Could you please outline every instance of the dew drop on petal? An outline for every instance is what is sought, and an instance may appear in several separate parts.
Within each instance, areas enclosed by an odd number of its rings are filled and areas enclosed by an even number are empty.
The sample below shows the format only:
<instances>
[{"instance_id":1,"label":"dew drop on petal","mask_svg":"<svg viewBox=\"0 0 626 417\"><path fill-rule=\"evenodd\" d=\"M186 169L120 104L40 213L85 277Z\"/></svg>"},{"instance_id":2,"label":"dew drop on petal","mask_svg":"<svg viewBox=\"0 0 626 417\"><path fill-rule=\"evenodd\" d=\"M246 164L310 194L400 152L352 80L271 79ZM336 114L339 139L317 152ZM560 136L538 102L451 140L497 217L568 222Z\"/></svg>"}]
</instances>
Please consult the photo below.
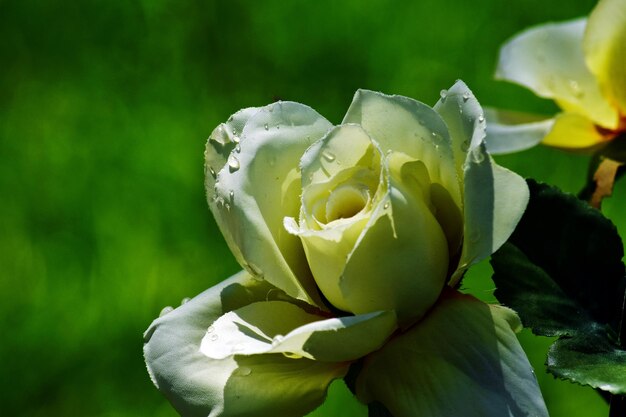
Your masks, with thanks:
<instances>
[{"instance_id":1,"label":"dew drop on petal","mask_svg":"<svg viewBox=\"0 0 626 417\"><path fill-rule=\"evenodd\" d=\"M272 346L274 347L276 346L284 340L284 336L279 334L275 336L274 337L272 340Z\"/></svg>"},{"instance_id":2,"label":"dew drop on petal","mask_svg":"<svg viewBox=\"0 0 626 417\"><path fill-rule=\"evenodd\" d=\"M211 334L209 338L212 341L216 341L218 339L218 335L216 334Z\"/></svg>"},{"instance_id":3,"label":"dew drop on petal","mask_svg":"<svg viewBox=\"0 0 626 417\"><path fill-rule=\"evenodd\" d=\"M329 162L333 162L335 159L335 155L328 151L329 150L324 150L322 153L323 158L327 161Z\"/></svg>"},{"instance_id":4,"label":"dew drop on petal","mask_svg":"<svg viewBox=\"0 0 626 417\"><path fill-rule=\"evenodd\" d=\"M241 151L241 147L239 143L238 142L234 149L236 153L240 153Z\"/></svg>"},{"instance_id":5,"label":"dew drop on petal","mask_svg":"<svg viewBox=\"0 0 626 417\"><path fill-rule=\"evenodd\" d=\"M476 147L471 153L471 157L474 162L479 164L483 162L484 160L484 155L479 147Z\"/></svg>"},{"instance_id":6,"label":"dew drop on petal","mask_svg":"<svg viewBox=\"0 0 626 417\"><path fill-rule=\"evenodd\" d=\"M264 128L267 132L269 130L269 126L266 122L264 125Z\"/></svg>"},{"instance_id":7,"label":"dew drop on petal","mask_svg":"<svg viewBox=\"0 0 626 417\"><path fill-rule=\"evenodd\" d=\"M252 263L248 263L244 264L245 269L253 276L253 279L259 280L263 280L264 278L264 274L262 270L259 267Z\"/></svg>"},{"instance_id":8,"label":"dew drop on petal","mask_svg":"<svg viewBox=\"0 0 626 417\"><path fill-rule=\"evenodd\" d=\"M207 332L209 334L213 332L214 332L215 329L214 326L212 326L212 325L208 327Z\"/></svg>"},{"instance_id":9,"label":"dew drop on petal","mask_svg":"<svg viewBox=\"0 0 626 417\"><path fill-rule=\"evenodd\" d=\"M478 119L479 122L482 123L486 120L485 119L484 115L481 114Z\"/></svg>"},{"instance_id":10,"label":"dew drop on petal","mask_svg":"<svg viewBox=\"0 0 626 417\"><path fill-rule=\"evenodd\" d=\"M467 102L469 100L470 96L469 92L465 92L462 96L464 102Z\"/></svg>"},{"instance_id":11,"label":"dew drop on petal","mask_svg":"<svg viewBox=\"0 0 626 417\"><path fill-rule=\"evenodd\" d=\"M233 136L232 140L233 142L238 144L239 142L240 144L240 137L236 135L234 136Z\"/></svg>"},{"instance_id":12,"label":"dew drop on petal","mask_svg":"<svg viewBox=\"0 0 626 417\"><path fill-rule=\"evenodd\" d=\"M250 375L252 372L251 368L247 367L238 367L233 373L233 375L244 377Z\"/></svg>"},{"instance_id":13,"label":"dew drop on petal","mask_svg":"<svg viewBox=\"0 0 626 417\"><path fill-rule=\"evenodd\" d=\"M190 297L186 297L181 300L181 305L183 305L190 301L191 299Z\"/></svg>"},{"instance_id":14,"label":"dew drop on petal","mask_svg":"<svg viewBox=\"0 0 626 417\"><path fill-rule=\"evenodd\" d=\"M447 98L448 91L446 89L442 89L440 92L440 96L443 102L444 100L445 102L446 96Z\"/></svg>"},{"instance_id":15,"label":"dew drop on petal","mask_svg":"<svg viewBox=\"0 0 626 417\"><path fill-rule=\"evenodd\" d=\"M569 80L569 86L571 90L575 97L580 98L584 96L584 93L581 88L579 84L576 80Z\"/></svg>"},{"instance_id":16,"label":"dew drop on petal","mask_svg":"<svg viewBox=\"0 0 626 417\"><path fill-rule=\"evenodd\" d=\"M212 179L216 179L217 175L214 169L210 166L209 167L209 171L211 175L214 178Z\"/></svg>"},{"instance_id":17,"label":"dew drop on petal","mask_svg":"<svg viewBox=\"0 0 626 417\"><path fill-rule=\"evenodd\" d=\"M229 171L232 173L236 171L240 168L240 164L238 159L232 154L230 155L229 156L228 161Z\"/></svg>"},{"instance_id":18,"label":"dew drop on petal","mask_svg":"<svg viewBox=\"0 0 626 417\"><path fill-rule=\"evenodd\" d=\"M159 314L159 317L161 317L173 311L174 309L174 308L170 306L167 306L163 308Z\"/></svg>"},{"instance_id":19,"label":"dew drop on petal","mask_svg":"<svg viewBox=\"0 0 626 417\"><path fill-rule=\"evenodd\" d=\"M234 198L234 192L232 189L229 193L230 200L232 201Z\"/></svg>"},{"instance_id":20,"label":"dew drop on petal","mask_svg":"<svg viewBox=\"0 0 626 417\"><path fill-rule=\"evenodd\" d=\"M384 209L388 209L390 207L390 203L389 202L385 202L384 206L383 207Z\"/></svg>"}]
</instances>

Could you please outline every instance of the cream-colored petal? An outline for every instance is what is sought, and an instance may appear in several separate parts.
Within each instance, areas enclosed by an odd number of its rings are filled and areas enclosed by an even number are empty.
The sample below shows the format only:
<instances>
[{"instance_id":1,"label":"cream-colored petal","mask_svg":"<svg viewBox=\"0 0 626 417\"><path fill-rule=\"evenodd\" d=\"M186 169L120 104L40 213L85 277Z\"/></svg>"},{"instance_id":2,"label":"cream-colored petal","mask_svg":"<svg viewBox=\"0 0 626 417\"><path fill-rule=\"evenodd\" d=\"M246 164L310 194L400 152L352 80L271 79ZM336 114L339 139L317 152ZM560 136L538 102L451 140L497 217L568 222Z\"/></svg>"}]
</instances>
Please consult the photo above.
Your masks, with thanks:
<instances>
[{"instance_id":1,"label":"cream-colored petal","mask_svg":"<svg viewBox=\"0 0 626 417\"><path fill-rule=\"evenodd\" d=\"M496 77L523 85L531 89L539 96L554 99L565 110L587 116L596 123L606 128L616 128L619 122L618 113L602 94L597 80L587 67L583 53L583 35L587 19L578 19L570 22L544 24L524 31L505 43L500 52Z\"/></svg>"},{"instance_id":2,"label":"cream-colored petal","mask_svg":"<svg viewBox=\"0 0 626 417\"><path fill-rule=\"evenodd\" d=\"M521 151L531 148L539 144L550 131L555 123L553 118L546 119L545 117L541 118L514 112L485 108L486 132L485 142L489 153L493 155L500 154L504 154Z\"/></svg>"},{"instance_id":3,"label":"cream-colored petal","mask_svg":"<svg viewBox=\"0 0 626 417\"><path fill-rule=\"evenodd\" d=\"M463 178L463 167L467 158L467 153L479 146L484 141L485 135L485 119L482 108L477 100L467 85L462 80L457 80L451 88L443 91L441 97L434 107L434 110L438 112L444 121L448 129L450 135L456 170L459 178Z\"/></svg>"},{"instance_id":4,"label":"cream-colored petal","mask_svg":"<svg viewBox=\"0 0 626 417\"><path fill-rule=\"evenodd\" d=\"M591 148L612 138L600 132L592 121L585 117L574 113L561 113L555 117L553 126L549 133L542 141L544 145L567 149L583 149Z\"/></svg>"},{"instance_id":5,"label":"cream-colored petal","mask_svg":"<svg viewBox=\"0 0 626 417\"><path fill-rule=\"evenodd\" d=\"M442 417L548 417L547 411L531 366L514 333L520 326L519 320L513 311L503 307L487 305L472 297L448 290L426 317L407 331L391 339L383 348L367 357L356 383L357 396L363 403L377 401L383 404L394 417L413 417L417 416Z\"/></svg>"},{"instance_id":6,"label":"cream-colored petal","mask_svg":"<svg viewBox=\"0 0 626 417\"><path fill-rule=\"evenodd\" d=\"M332 127L329 122L312 109L302 104L290 102L279 102L260 109L247 120L240 137L240 142L229 155L227 162L219 172L213 189L207 190L210 207L229 246L239 262L250 272L269 281L292 296L313 303L321 305L299 238L289 234L283 227L283 217L295 216L299 213L300 181L298 166L300 158L308 146L321 137Z\"/></svg>"},{"instance_id":7,"label":"cream-colored petal","mask_svg":"<svg viewBox=\"0 0 626 417\"><path fill-rule=\"evenodd\" d=\"M626 116L626 3L622 0L601 0L590 14L586 31L584 37L584 49L586 61L589 67L598 80L603 91L611 103L619 109L622 116Z\"/></svg>"},{"instance_id":8,"label":"cream-colored petal","mask_svg":"<svg viewBox=\"0 0 626 417\"><path fill-rule=\"evenodd\" d=\"M485 135L485 119L479 104L467 87L462 81L458 81L437 104L435 108L443 118L449 129L457 162L463 160L459 166L463 180L463 208L464 227L462 251L458 266L451 279L451 285L456 284L467 267L489 256L506 241L515 228L527 205L529 193L526 183L520 176L496 164L487 152L484 141Z\"/></svg>"},{"instance_id":9,"label":"cream-colored petal","mask_svg":"<svg viewBox=\"0 0 626 417\"><path fill-rule=\"evenodd\" d=\"M461 207L461 193L458 177L455 168L451 139L445 124L437 112L427 105L409 98L395 95L391 96L376 92L358 89L342 123L359 123L379 145L384 153L390 150L403 153L417 160L423 161L426 165L432 181L440 184L449 191L455 203Z\"/></svg>"},{"instance_id":10,"label":"cream-colored petal","mask_svg":"<svg viewBox=\"0 0 626 417\"><path fill-rule=\"evenodd\" d=\"M328 362L342 362L355 360L381 347L384 342L396 328L395 314L391 311L328 319L294 304L284 301L267 301L254 303L223 315L212 324L202 341L201 352L213 359L222 359L235 355L248 355L281 353L291 358L299 358L303 357Z\"/></svg>"},{"instance_id":11,"label":"cream-colored petal","mask_svg":"<svg viewBox=\"0 0 626 417\"><path fill-rule=\"evenodd\" d=\"M144 354L150 375L154 383L165 395L183 417L247 417L302 416L322 403L328 386L332 380L343 376L347 370L347 363L328 363L303 359L291 359L278 354L227 357L221 360L210 359L200 352L200 344L210 325L221 316L229 311L241 308L253 302L272 298L281 292L265 282L255 280L246 272L242 272L199 295L175 310L155 320L145 334Z\"/></svg>"},{"instance_id":12,"label":"cream-colored petal","mask_svg":"<svg viewBox=\"0 0 626 417\"><path fill-rule=\"evenodd\" d=\"M486 150L486 145L482 144L469 153L465 168L464 244L458 267L451 277L450 284L455 285L460 279L467 268L492 254L508 239L515 229L525 210L529 199L529 191L525 180L517 174L496 164Z\"/></svg>"},{"instance_id":13,"label":"cream-colored petal","mask_svg":"<svg viewBox=\"0 0 626 417\"><path fill-rule=\"evenodd\" d=\"M227 161L228 157L232 151L240 141L240 136L246 123L260 108L245 108L232 115L226 122L222 123L216 127L208 138L205 149L205 187L209 200L214 195L214 187L218 172L223 168Z\"/></svg>"}]
</instances>

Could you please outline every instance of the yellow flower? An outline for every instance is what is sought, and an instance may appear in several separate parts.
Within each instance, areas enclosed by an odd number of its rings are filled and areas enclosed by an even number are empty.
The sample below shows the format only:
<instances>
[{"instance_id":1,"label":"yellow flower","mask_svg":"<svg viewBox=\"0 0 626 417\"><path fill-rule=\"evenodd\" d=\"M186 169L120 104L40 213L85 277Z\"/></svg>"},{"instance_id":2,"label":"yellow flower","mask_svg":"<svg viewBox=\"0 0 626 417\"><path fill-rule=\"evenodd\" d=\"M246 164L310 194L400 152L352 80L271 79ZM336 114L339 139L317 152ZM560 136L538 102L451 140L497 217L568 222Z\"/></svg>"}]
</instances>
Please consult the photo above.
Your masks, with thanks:
<instances>
[{"instance_id":1,"label":"yellow flower","mask_svg":"<svg viewBox=\"0 0 626 417\"><path fill-rule=\"evenodd\" d=\"M521 327L517 315L507 308L487 305L454 289L466 268L491 254L510 237L528 202L528 188L521 177L497 165L485 151L483 110L465 84L458 81L433 108L408 98L359 89L342 123L336 127L308 106L288 101L239 111L212 132L206 147L206 190L211 210L242 271L153 322L145 335L144 353L152 380L184 416L302 416L323 402L329 382L344 376L355 361L363 361L355 381L356 396L364 403L380 402L396 417L423 415L449 417L463 411L463 416L547 416L546 408L527 360L513 333Z\"/></svg>"},{"instance_id":2,"label":"yellow flower","mask_svg":"<svg viewBox=\"0 0 626 417\"><path fill-rule=\"evenodd\" d=\"M520 33L503 45L500 54L496 77L526 86L540 96L553 99L563 111L551 119L529 123L506 124L515 121L504 112L495 111L487 114L489 125L487 142L490 152L504 153L528 148L540 142L549 146L570 149L589 149L607 142L626 131L626 3L622 0L601 0L588 17L561 23L551 23L535 27Z\"/></svg>"}]
</instances>

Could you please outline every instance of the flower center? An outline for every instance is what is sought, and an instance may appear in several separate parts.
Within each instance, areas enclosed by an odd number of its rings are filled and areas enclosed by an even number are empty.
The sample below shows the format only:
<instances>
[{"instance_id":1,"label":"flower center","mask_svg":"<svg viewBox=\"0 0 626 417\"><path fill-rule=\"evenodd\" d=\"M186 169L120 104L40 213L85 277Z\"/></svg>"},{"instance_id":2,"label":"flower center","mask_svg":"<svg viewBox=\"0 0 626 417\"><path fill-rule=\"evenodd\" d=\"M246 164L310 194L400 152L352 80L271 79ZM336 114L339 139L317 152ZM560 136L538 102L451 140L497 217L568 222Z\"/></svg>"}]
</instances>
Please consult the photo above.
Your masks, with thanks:
<instances>
[{"instance_id":1,"label":"flower center","mask_svg":"<svg viewBox=\"0 0 626 417\"><path fill-rule=\"evenodd\" d=\"M359 187L352 185L343 185L334 189L331 193L326 203L326 218L327 224L338 219L344 219L352 217L364 209L369 201L369 193L366 186Z\"/></svg>"}]
</instances>

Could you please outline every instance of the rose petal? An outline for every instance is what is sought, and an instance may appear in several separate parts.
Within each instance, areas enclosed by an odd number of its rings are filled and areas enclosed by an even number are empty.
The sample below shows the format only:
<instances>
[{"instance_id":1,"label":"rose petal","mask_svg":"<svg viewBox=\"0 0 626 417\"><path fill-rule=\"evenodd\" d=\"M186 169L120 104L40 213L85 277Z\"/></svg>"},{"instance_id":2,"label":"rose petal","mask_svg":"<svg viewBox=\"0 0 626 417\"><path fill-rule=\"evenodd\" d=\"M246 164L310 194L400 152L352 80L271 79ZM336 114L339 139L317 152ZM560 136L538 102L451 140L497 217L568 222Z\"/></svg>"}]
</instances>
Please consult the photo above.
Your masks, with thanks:
<instances>
[{"instance_id":1,"label":"rose petal","mask_svg":"<svg viewBox=\"0 0 626 417\"><path fill-rule=\"evenodd\" d=\"M267 301L254 303L225 314L214 322L202 342L201 351L210 358L221 359L235 355L245 355L283 353L289 357L302 357L329 362L343 362L357 359L381 347L384 342L396 328L396 321L394 312L378 312L362 315L327 319L315 313L306 311L297 305L284 301Z\"/></svg>"},{"instance_id":2,"label":"rose petal","mask_svg":"<svg viewBox=\"0 0 626 417\"><path fill-rule=\"evenodd\" d=\"M529 193L526 183L520 176L496 164L487 152L484 141L485 133L485 122L481 107L463 81L459 81L448 90L446 97L438 102L435 108L442 116L450 132L457 160L464 158L461 166L464 183L463 198L464 222L463 245L458 268L452 276L451 285L456 284L467 267L489 256L505 242L514 230L527 205Z\"/></svg>"},{"instance_id":3,"label":"rose petal","mask_svg":"<svg viewBox=\"0 0 626 417\"><path fill-rule=\"evenodd\" d=\"M593 122L586 117L573 113L561 113L555 117L553 127L549 133L543 140L544 145L569 149L584 149L592 147L608 140L610 138L600 133Z\"/></svg>"},{"instance_id":4,"label":"rose petal","mask_svg":"<svg viewBox=\"0 0 626 417\"><path fill-rule=\"evenodd\" d=\"M541 119L530 116L523 115L518 113L485 108L485 118L487 122L486 136L485 140L488 152L493 155L517 152L531 148L539 144L550 131L554 124L554 119Z\"/></svg>"},{"instance_id":5,"label":"rose petal","mask_svg":"<svg viewBox=\"0 0 626 417\"><path fill-rule=\"evenodd\" d=\"M607 128L616 128L619 122L617 111L602 94L596 79L586 66L583 50L583 35L587 19L579 19L574 21L547 24L526 30L510 40L501 48L496 77L523 85L531 89L539 96L554 99L565 110L587 116L596 123ZM617 60L621 65L622 61Z\"/></svg>"},{"instance_id":6,"label":"rose petal","mask_svg":"<svg viewBox=\"0 0 626 417\"><path fill-rule=\"evenodd\" d=\"M207 141L205 149L205 187L208 199L213 198L215 181L218 172L224 167L231 152L240 140L240 136L246 123L260 108L246 108L237 112L230 117L227 122L221 124L213 130Z\"/></svg>"},{"instance_id":7,"label":"rose petal","mask_svg":"<svg viewBox=\"0 0 626 417\"><path fill-rule=\"evenodd\" d=\"M244 268L259 277L263 277L292 296L322 306L298 238L289 234L283 227L283 217L294 216L299 212L300 179L298 161L308 146L321 137L332 127L330 123L312 109L302 104L290 102L280 102L260 109L247 121L240 137L240 150L236 148L230 153L228 162L219 173L214 190L207 190L210 206L230 248Z\"/></svg>"},{"instance_id":8,"label":"rose petal","mask_svg":"<svg viewBox=\"0 0 626 417\"><path fill-rule=\"evenodd\" d=\"M601 0L594 9L590 15L584 38L584 51L587 64L599 82L602 89L611 102L620 109L622 116L626 116L626 3L622 0Z\"/></svg>"},{"instance_id":9,"label":"rose petal","mask_svg":"<svg viewBox=\"0 0 626 417\"><path fill-rule=\"evenodd\" d=\"M254 301L265 300L269 291L279 292L267 283L252 280L248 273L242 272L208 290L171 312L155 320L145 334L144 353L149 372L154 383L165 395L181 415L188 417L249 416L301 416L312 410L324 401L327 388L331 381L344 375L347 370L347 364L322 362L305 359L291 359L278 354L228 357L222 360L211 359L201 353L199 349L202 338L206 335L207 329L216 319L230 310L242 307Z\"/></svg>"},{"instance_id":10,"label":"rose petal","mask_svg":"<svg viewBox=\"0 0 626 417\"><path fill-rule=\"evenodd\" d=\"M363 403L377 401L383 404L394 417L411 417L418 416L441 417L461 416L468 417L504 417L548 416L534 373L513 331L521 327L519 320L513 311L503 307L487 305L472 297L448 290L431 312L421 321L405 333L394 337L380 350L367 357L356 383L357 396Z\"/></svg>"},{"instance_id":11,"label":"rose petal","mask_svg":"<svg viewBox=\"0 0 626 417\"><path fill-rule=\"evenodd\" d=\"M358 89L342 123L353 123L360 124L379 145L384 153L390 150L406 154L416 160L423 161L427 166L432 182L441 184L451 195L457 206L461 207L461 192L454 164L454 160L451 147L451 140L444 122L438 114L431 107L410 98L395 95L391 96L376 92Z\"/></svg>"}]
</instances>

